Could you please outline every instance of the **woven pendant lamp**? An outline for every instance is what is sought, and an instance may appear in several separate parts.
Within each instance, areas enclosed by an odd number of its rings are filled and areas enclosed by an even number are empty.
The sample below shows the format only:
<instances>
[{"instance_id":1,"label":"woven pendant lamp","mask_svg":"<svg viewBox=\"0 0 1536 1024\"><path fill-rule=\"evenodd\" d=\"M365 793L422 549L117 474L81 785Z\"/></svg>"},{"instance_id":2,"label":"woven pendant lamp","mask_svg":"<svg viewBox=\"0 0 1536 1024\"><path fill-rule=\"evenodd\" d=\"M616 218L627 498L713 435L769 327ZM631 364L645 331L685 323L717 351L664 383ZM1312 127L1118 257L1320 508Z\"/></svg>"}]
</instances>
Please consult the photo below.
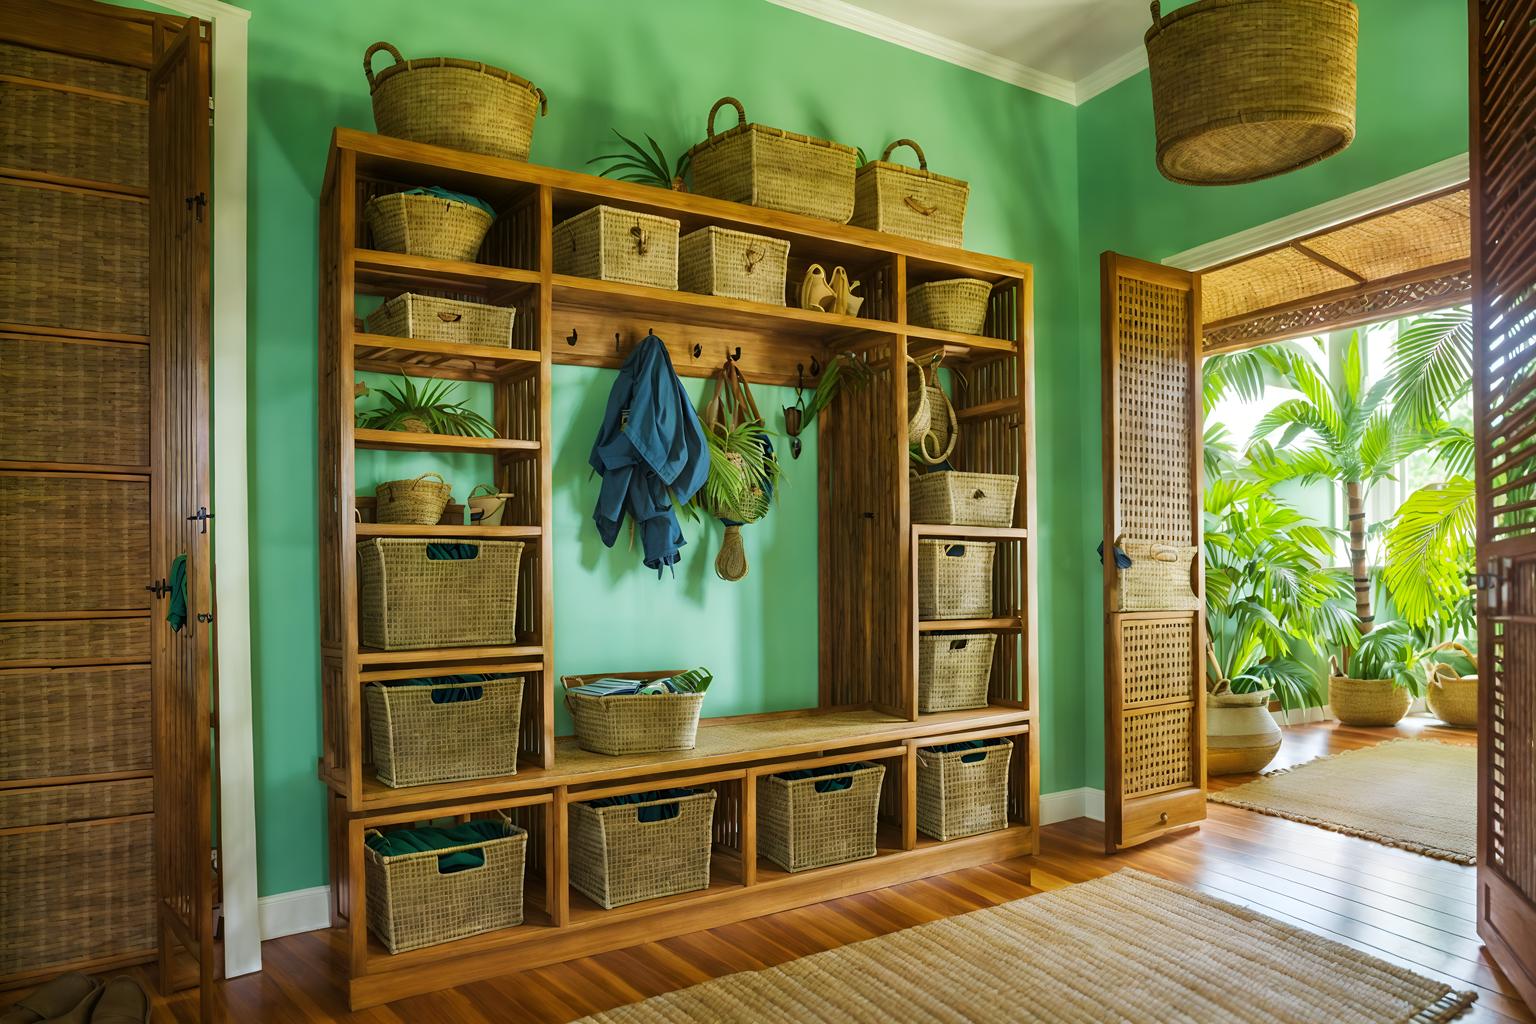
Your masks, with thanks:
<instances>
[{"instance_id":1,"label":"woven pendant lamp","mask_svg":"<svg viewBox=\"0 0 1536 1024\"><path fill-rule=\"evenodd\" d=\"M1357 10L1349 0L1199 0L1164 16L1156 0L1151 5L1153 24L1146 35L1156 129L1158 170L1171 181L1197 185L1238 184L1275 176L1315 163L1348 147L1355 133Z\"/></svg>"}]
</instances>

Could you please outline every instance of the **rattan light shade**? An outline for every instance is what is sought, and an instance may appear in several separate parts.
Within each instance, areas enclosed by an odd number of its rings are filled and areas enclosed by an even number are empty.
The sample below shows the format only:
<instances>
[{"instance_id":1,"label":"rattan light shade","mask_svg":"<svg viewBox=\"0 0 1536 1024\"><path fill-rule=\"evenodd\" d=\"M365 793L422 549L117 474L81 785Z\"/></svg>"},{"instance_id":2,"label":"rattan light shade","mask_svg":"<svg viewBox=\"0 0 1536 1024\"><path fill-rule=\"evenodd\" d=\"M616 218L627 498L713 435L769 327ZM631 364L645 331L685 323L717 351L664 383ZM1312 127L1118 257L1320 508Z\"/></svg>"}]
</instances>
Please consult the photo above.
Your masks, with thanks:
<instances>
[{"instance_id":1,"label":"rattan light shade","mask_svg":"<svg viewBox=\"0 0 1536 1024\"><path fill-rule=\"evenodd\" d=\"M1156 127L1158 169L1173 182L1202 185L1235 184L1267 178L1315 163L1348 147L1355 133L1357 10L1349 0L1199 0L1164 17L1156 0L1151 5L1153 24L1146 35Z\"/></svg>"}]
</instances>

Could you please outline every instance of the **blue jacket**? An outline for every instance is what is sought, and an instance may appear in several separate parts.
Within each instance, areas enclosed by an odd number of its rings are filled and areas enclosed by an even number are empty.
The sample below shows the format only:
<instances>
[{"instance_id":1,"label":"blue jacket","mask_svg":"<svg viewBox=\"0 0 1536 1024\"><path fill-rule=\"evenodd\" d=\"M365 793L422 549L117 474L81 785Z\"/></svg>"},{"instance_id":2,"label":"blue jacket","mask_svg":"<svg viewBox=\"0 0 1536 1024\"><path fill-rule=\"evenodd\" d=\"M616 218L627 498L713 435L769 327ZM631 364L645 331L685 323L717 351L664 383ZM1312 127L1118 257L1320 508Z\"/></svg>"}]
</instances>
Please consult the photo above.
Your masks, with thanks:
<instances>
[{"instance_id":1,"label":"blue jacket","mask_svg":"<svg viewBox=\"0 0 1536 1024\"><path fill-rule=\"evenodd\" d=\"M604 421L589 456L589 463L603 479L593 519L604 544L612 548L627 513L638 527L642 541L645 565L658 571L679 561L679 548L686 543L673 509L672 499L684 504L703 486L709 471L709 453L702 425L674 369L664 344L652 333L633 349L625 360L609 395Z\"/></svg>"}]
</instances>

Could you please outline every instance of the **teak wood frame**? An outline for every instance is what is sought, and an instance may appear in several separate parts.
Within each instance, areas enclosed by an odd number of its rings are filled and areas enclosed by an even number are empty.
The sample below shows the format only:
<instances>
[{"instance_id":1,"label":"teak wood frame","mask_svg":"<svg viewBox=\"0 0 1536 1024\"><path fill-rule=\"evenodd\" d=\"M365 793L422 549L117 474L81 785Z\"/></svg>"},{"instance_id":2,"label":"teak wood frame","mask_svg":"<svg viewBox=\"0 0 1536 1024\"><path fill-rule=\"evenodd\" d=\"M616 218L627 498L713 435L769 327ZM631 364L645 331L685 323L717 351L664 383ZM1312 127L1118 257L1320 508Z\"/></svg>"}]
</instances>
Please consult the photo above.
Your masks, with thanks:
<instances>
[{"instance_id":1,"label":"teak wood frame","mask_svg":"<svg viewBox=\"0 0 1536 1024\"><path fill-rule=\"evenodd\" d=\"M1033 389L1033 275L1029 265L734 203L339 129L333 138L321 199L320 427L321 651L324 750L318 770L331 791L332 909L351 1004L360 1008L428 990L1038 850L1037 621ZM555 736L550 421L552 364L618 367L632 344L653 330L665 340L679 374L708 377L729 357L756 383L806 386L839 353L866 361L873 384L844 392L819 421L819 700L815 709L703 721L696 750L604 759ZM807 262L844 265L866 285L865 316L851 317L556 274L551 243L553 224L598 203L676 218L686 232L711 223L790 240L792 282ZM366 828L487 814L505 810L530 831L528 920L519 927L391 956L366 931L362 844ZM405 652L361 648L354 546L360 537L426 535L523 538L530 544L520 586L517 639L513 645ZM397 790L383 787L366 768L362 685L435 672L520 673L526 681L518 774ZM568 803L607 794L687 784L717 787L715 873L709 890L602 911L569 890L565 816ZM790 875L756 858L756 785L760 776L798 765L877 758L888 764L880 854L875 859ZM907 356L945 360L963 433L954 461L960 468L1020 476L1013 525L998 529L912 525L908 509ZM355 448L473 452L495 457L499 487L516 494L500 527L401 527L357 522ZM998 736L1015 743L1006 830L940 844L916 833L916 750L935 743ZM360 211L368 196L415 184L437 184L485 197L501 213L475 263L435 260L368 249ZM355 430L351 380L359 369L485 382L494 386L496 441ZM518 305L517 327L508 350L367 335L357 322L357 297L408 289ZM923 536L998 543L993 617L972 622L919 622L912 552ZM918 714L918 636L941 627L999 631L987 708ZM908 284L957 276L980 277L995 284L983 335L959 334L906 324Z\"/></svg>"}]
</instances>

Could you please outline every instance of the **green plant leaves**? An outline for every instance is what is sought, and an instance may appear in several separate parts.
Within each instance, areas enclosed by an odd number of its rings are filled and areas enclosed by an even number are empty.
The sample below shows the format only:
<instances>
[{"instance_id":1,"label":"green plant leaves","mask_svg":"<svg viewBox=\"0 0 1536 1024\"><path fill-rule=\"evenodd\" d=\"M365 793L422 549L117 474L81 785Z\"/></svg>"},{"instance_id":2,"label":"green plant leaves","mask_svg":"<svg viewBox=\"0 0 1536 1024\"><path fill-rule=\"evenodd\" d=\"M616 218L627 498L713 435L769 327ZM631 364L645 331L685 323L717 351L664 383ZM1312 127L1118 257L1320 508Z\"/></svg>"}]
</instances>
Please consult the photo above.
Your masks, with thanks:
<instances>
[{"instance_id":1,"label":"green plant leaves","mask_svg":"<svg viewBox=\"0 0 1536 1024\"><path fill-rule=\"evenodd\" d=\"M608 162L599 172L600 176L616 178L670 189L674 181L684 178L691 156L687 151L674 162L670 161L654 138L647 134L645 138L649 149L612 128L613 133L628 149L624 152L600 155L587 161L588 165Z\"/></svg>"},{"instance_id":2,"label":"green plant leaves","mask_svg":"<svg viewBox=\"0 0 1536 1024\"><path fill-rule=\"evenodd\" d=\"M1445 409L1470 392L1473 350L1473 331L1470 307L1460 307L1423 315L1399 332L1389 360L1394 406L1405 421L1423 428L1431 428L1443 417Z\"/></svg>"},{"instance_id":3,"label":"green plant leaves","mask_svg":"<svg viewBox=\"0 0 1536 1024\"><path fill-rule=\"evenodd\" d=\"M1425 487L1413 493L1402 505L1387 534L1387 564L1384 581L1402 618L1413 626L1426 627L1457 605L1471 605L1471 595L1464 578L1475 566L1476 505L1474 481L1464 476L1453 477L1442 485ZM1470 606L1464 616L1470 618Z\"/></svg>"},{"instance_id":4,"label":"green plant leaves","mask_svg":"<svg viewBox=\"0 0 1536 1024\"><path fill-rule=\"evenodd\" d=\"M371 389L369 393L382 399L384 404L378 408L357 412L354 425L361 428L405 431L420 425L426 432L454 436L495 437L495 430L490 422L456 398L459 385L454 381L434 378L424 381L419 388L410 377L402 376L397 381L392 380L380 387Z\"/></svg>"}]
</instances>

